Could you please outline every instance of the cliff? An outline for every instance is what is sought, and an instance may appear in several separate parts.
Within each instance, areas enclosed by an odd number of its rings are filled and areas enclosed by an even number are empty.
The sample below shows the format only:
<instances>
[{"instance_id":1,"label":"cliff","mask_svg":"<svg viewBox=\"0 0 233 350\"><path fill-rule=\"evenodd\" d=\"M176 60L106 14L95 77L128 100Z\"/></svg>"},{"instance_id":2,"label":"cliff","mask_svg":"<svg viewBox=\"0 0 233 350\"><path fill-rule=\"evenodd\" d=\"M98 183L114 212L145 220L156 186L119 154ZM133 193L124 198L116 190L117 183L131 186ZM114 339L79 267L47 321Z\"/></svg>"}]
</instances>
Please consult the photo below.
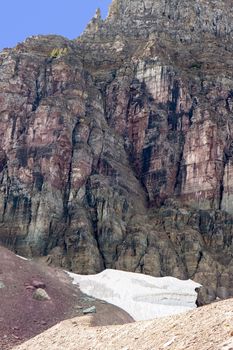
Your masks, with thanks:
<instances>
[{"instance_id":1,"label":"cliff","mask_svg":"<svg viewBox=\"0 0 233 350\"><path fill-rule=\"evenodd\" d=\"M170 275L180 278L191 278L204 285L201 303L233 295L233 245L232 241L233 219L233 58L233 14L230 1L136 0L113 0L107 19L103 20L98 10L82 36L73 41L57 36L32 37L12 49L4 49L0 55L0 242L25 256L47 256L48 261L78 273L95 273L107 268L115 268L160 276Z\"/></svg>"}]
</instances>

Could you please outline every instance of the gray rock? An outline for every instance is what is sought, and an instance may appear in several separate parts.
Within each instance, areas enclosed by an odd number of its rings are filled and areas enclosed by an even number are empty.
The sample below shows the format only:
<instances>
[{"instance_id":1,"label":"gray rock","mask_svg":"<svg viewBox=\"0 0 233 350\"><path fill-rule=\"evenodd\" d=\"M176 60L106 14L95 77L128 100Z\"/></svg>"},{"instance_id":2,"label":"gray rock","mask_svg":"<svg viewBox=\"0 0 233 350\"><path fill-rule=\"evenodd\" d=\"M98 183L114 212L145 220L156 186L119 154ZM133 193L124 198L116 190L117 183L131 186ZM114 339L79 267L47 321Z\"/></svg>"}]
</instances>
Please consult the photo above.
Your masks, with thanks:
<instances>
[{"instance_id":1,"label":"gray rock","mask_svg":"<svg viewBox=\"0 0 233 350\"><path fill-rule=\"evenodd\" d=\"M33 299L40 301L46 301L50 300L50 298L46 291L44 290L45 289L39 288L38 289L37 288L33 294Z\"/></svg>"},{"instance_id":2,"label":"gray rock","mask_svg":"<svg viewBox=\"0 0 233 350\"><path fill-rule=\"evenodd\" d=\"M83 314L89 314L96 313L96 307L94 306L91 307L83 310Z\"/></svg>"},{"instance_id":3,"label":"gray rock","mask_svg":"<svg viewBox=\"0 0 233 350\"><path fill-rule=\"evenodd\" d=\"M90 297L84 297L83 300L87 302L93 302L97 299Z\"/></svg>"},{"instance_id":4,"label":"gray rock","mask_svg":"<svg viewBox=\"0 0 233 350\"><path fill-rule=\"evenodd\" d=\"M5 284L1 281L0 282L0 289L5 288Z\"/></svg>"}]
</instances>

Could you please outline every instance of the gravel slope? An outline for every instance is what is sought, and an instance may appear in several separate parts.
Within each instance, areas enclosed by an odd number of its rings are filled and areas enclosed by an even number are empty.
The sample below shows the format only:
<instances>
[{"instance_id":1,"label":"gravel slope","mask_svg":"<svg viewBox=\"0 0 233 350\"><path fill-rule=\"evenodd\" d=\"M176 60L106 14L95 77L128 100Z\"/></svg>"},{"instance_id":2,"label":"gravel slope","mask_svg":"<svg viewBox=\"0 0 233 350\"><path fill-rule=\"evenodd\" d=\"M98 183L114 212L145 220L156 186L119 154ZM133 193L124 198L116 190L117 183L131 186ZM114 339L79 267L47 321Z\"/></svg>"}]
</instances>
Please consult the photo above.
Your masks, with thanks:
<instances>
[{"instance_id":1,"label":"gravel slope","mask_svg":"<svg viewBox=\"0 0 233 350\"><path fill-rule=\"evenodd\" d=\"M10 349L15 345L23 342L41 333L61 321L67 319L77 316L83 316L83 310L95 305L97 311L95 321L95 325L121 324L134 321L126 312L112 305L105 303L103 304L100 300L89 298L80 291L77 286L72 285L72 280L62 270L51 268L41 262L37 262L24 260L18 257L7 249L0 247L0 255L1 259L0 268L0 350L6 350ZM33 294L36 289L32 284L41 283L51 300L39 301L34 299Z\"/></svg>"},{"instance_id":2,"label":"gravel slope","mask_svg":"<svg viewBox=\"0 0 233 350\"><path fill-rule=\"evenodd\" d=\"M117 350L121 349L128 350L160 350L164 349L175 350L228 350L233 349L233 299L230 299L209 305L181 315L168 317L151 321L139 322L121 326L93 327L93 320L91 316L64 321L40 335L24 344L13 349L15 350L60 350L64 349L69 350Z\"/></svg>"}]
</instances>

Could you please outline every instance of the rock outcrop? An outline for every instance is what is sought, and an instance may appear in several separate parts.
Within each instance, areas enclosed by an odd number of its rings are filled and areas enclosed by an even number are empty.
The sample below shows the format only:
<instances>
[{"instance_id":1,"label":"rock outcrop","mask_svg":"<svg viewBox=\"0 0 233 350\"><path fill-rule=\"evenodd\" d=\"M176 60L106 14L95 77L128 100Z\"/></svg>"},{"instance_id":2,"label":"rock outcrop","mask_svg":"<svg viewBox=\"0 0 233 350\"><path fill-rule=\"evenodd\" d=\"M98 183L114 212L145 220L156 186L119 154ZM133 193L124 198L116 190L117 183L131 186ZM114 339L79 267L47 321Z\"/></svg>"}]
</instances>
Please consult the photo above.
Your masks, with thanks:
<instances>
[{"instance_id":1,"label":"rock outcrop","mask_svg":"<svg viewBox=\"0 0 233 350\"><path fill-rule=\"evenodd\" d=\"M113 0L107 19L103 21L98 10L81 37L73 41L57 36L32 37L12 49L4 49L0 55L0 242L26 256L47 256L50 262L79 273L94 273L106 268L116 268L160 276L170 275L180 278L191 278L204 285L201 303L233 295L233 245L232 241L233 219L233 86L233 42L232 38L233 18L230 1Z\"/></svg>"}]
</instances>

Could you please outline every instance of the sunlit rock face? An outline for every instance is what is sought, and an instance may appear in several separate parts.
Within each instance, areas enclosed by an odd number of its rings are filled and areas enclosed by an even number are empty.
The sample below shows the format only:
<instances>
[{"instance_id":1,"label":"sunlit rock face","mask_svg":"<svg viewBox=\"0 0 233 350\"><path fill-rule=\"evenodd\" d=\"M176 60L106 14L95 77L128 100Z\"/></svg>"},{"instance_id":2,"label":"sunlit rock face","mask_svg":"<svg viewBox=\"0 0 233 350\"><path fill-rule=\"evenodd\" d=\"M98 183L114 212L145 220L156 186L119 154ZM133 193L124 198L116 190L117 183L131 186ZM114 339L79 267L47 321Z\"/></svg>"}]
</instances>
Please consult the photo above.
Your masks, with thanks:
<instances>
[{"instance_id":1,"label":"sunlit rock face","mask_svg":"<svg viewBox=\"0 0 233 350\"><path fill-rule=\"evenodd\" d=\"M233 179L232 146L233 142L232 13L230 1L163 1L113 0L107 20L102 20L98 11L81 37L73 41L57 36L32 37L12 49L3 50L0 58L0 241L24 256L47 256L48 261L78 273L95 273L107 268L115 268L159 276L169 275L183 279L192 278L204 286L200 303L208 302L218 297L233 295L232 284L233 268L232 257Z\"/></svg>"}]
</instances>

